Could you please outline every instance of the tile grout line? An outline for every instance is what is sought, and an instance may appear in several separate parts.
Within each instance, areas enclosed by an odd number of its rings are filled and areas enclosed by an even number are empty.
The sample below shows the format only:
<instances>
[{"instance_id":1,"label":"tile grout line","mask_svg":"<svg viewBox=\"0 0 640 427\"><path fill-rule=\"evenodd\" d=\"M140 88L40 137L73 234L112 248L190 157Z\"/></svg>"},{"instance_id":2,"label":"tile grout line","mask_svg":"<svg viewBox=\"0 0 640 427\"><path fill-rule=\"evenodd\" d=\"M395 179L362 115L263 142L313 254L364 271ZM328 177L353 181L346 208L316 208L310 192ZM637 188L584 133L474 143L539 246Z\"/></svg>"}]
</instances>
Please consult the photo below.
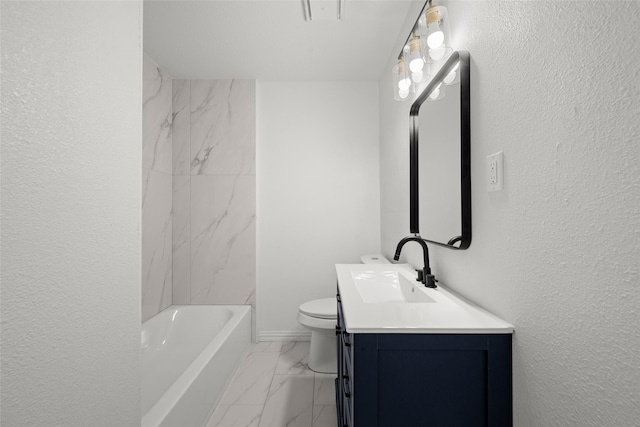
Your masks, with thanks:
<instances>
[{"instance_id":1,"label":"tile grout line","mask_svg":"<svg viewBox=\"0 0 640 427\"><path fill-rule=\"evenodd\" d=\"M276 370L278 365L278 362L282 353L282 348L281 346L278 352L278 358L276 362L276 366L274 368L272 373L272 377L267 390L267 393L264 404L263 403L262 409L260 413L260 419L258 423L258 427L261 427L262 418L269 396L275 375Z\"/></svg>"},{"instance_id":2,"label":"tile grout line","mask_svg":"<svg viewBox=\"0 0 640 427\"><path fill-rule=\"evenodd\" d=\"M269 396L275 373L275 371L277 367L277 363L279 359L281 351L281 349L278 353L278 359L276 360L276 364L273 369L271 380L268 387L267 386L267 391L264 403L263 403L258 422L258 427L260 427L262 423L262 418ZM265 353L267 352L262 352Z\"/></svg>"},{"instance_id":3,"label":"tile grout line","mask_svg":"<svg viewBox=\"0 0 640 427\"><path fill-rule=\"evenodd\" d=\"M312 417L311 422L311 426L313 427L314 422L315 410L315 404L316 384L317 376L315 372L313 374L314 379L313 380L313 388L312 392L311 409Z\"/></svg>"}]
</instances>

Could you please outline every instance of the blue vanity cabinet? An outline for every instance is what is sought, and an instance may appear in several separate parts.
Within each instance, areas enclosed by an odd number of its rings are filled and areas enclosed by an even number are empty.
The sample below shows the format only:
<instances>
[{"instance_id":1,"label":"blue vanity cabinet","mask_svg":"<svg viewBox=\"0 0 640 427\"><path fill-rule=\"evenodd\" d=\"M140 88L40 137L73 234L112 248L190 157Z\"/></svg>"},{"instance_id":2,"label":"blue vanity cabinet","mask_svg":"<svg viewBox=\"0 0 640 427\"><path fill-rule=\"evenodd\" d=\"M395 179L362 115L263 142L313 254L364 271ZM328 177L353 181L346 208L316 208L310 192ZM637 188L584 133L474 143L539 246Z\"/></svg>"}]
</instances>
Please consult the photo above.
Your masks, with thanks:
<instances>
[{"instance_id":1,"label":"blue vanity cabinet","mask_svg":"<svg viewBox=\"0 0 640 427\"><path fill-rule=\"evenodd\" d=\"M338 293L338 320L336 332L338 359L338 372L336 382L336 407L339 427L416 427L420 426L447 427L493 427L512 426L512 379L511 334L449 334L347 333L343 309Z\"/></svg>"}]
</instances>

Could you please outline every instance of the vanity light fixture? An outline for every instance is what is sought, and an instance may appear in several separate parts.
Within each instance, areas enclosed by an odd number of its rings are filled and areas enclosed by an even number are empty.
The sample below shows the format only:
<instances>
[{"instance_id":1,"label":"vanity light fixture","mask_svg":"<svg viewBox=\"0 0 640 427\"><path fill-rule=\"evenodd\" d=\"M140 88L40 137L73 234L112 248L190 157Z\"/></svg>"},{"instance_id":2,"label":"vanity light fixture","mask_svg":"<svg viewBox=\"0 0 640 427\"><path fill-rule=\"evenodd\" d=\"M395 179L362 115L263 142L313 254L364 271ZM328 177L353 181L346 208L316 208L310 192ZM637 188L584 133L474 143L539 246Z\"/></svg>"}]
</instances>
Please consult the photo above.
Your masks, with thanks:
<instances>
[{"instance_id":1,"label":"vanity light fixture","mask_svg":"<svg viewBox=\"0 0 640 427\"><path fill-rule=\"evenodd\" d=\"M449 39L448 14L446 7L433 5L432 0L428 0L420 14L399 56L397 65L393 67L394 85L394 99L400 101L407 100L410 92L415 92L430 79L430 70L437 70L452 52ZM456 78L456 70L452 70L450 74L444 81L445 85L454 84L460 80ZM444 87L437 92L441 95L434 96L433 100L442 98L444 94ZM405 87L407 83L411 84L409 88Z\"/></svg>"},{"instance_id":2,"label":"vanity light fixture","mask_svg":"<svg viewBox=\"0 0 640 427\"><path fill-rule=\"evenodd\" d=\"M422 43L420 37L414 32L411 37L409 41L409 68L411 72L411 76L413 81L417 83L421 82L424 76L424 71L425 62L422 53Z\"/></svg>"},{"instance_id":3,"label":"vanity light fixture","mask_svg":"<svg viewBox=\"0 0 640 427\"><path fill-rule=\"evenodd\" d=\"M430 4L425 14L427 27L427 43L430 49L435 49L439 48L443 45L444 41L444 34L440 26L440 12L437 7L432 4Z\"/></svg>"},{"instance_id":4,"label":"vanity light fixture","mask_svg":"<svg viewBox=\"0 0 640 427\"><path fill-rule=\"evenodd\" d=\"M403 100L407 98L410 92L411 86L411 80L408 75L406 68L406 62L405 64L404 53L398 60L396 65L393 70L394 84L394 96L396 100Z\"/></svg>"},{"instance_id":5,"label":"vanity light fixture","mask_svg":"<svg viewBox=\"0 0 640 427\"><path fill-rule=\"evenodd\" d=\"M423 14L425 18L418 20L421 33L426 38L428 47L428 59L432 62L437 62L450 55L452 51L448 37L450 33L448 26L448 12L446 8L442 6L436 6L430 2Z\"/></svg>"}]
</instances>

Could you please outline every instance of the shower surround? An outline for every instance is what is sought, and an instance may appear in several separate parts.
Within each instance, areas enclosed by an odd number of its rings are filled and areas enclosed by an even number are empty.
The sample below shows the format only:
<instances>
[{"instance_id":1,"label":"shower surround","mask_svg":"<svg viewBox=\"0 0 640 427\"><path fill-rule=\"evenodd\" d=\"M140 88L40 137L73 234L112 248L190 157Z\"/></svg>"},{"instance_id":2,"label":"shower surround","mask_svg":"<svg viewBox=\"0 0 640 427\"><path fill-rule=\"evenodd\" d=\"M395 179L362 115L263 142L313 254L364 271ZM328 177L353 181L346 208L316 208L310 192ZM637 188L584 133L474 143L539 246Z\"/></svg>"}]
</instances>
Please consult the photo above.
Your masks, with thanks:
<instances>
[{"instance_id":1,"label":"shower surround","mask_svg":"<svg viewBox=\"0 0 640 427\"><path fill-rule=\"evenodd\" d=\"M142 299L142 322L170 305L172 300L172 144L171 77L145 55L143 65L142 187L142 219L141 223L142 237Z\"/></svg>"},{"instance_id":2,"label":"shower surround","mask_svg":"<svg viewBox=\"0 0 640 427\"><path fill-rule=\"evenodd\" d=\"M254 304L255 298L255 149L255 82L247 80L174 80L173 100L174 122L173 151L174 176L173 197L174 223L173 254L174 304Z\"/></svg>"},{"instance_id":3,"label":"shower surround","mask_svg":"<svg viewBox=\"0 0 640 427\"><path fill-rule=\"evenodd\" d=\"M143 321L172 304L249 304L255 307L255 266L256 262L255 213L256 188L255 173L255 80L172 80L149 58L145 56L144 135L143 158L147 152L150 158L143 165L146 174L146 164L155 179L143 180ZM168 157L170 166L168 182L164 173ZM162 172L153 173L155 164Z\"/></svg>"}]
</instances>

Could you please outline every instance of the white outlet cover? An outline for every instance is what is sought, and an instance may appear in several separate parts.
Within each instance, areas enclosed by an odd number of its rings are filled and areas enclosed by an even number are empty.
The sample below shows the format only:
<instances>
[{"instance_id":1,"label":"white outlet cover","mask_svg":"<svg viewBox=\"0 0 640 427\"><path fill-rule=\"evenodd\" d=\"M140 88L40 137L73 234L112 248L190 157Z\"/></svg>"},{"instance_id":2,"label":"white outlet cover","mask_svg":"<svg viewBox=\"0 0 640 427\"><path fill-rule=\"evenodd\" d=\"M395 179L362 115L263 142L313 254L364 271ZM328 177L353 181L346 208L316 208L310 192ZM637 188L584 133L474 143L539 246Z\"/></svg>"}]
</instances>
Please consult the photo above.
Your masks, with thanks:
<instances>
[{"instance_id":1,"label":"white outlet cover","mask_svg":"<svg viewBox=\"0 0 640 427\"><path fill-rule=\"evenodd\" d=\"M486 161L486 175L487 191L491 192L503 190L504 186L504 175L503 152L501 151L487 156Z\"/></svg>"}]
</instances>

